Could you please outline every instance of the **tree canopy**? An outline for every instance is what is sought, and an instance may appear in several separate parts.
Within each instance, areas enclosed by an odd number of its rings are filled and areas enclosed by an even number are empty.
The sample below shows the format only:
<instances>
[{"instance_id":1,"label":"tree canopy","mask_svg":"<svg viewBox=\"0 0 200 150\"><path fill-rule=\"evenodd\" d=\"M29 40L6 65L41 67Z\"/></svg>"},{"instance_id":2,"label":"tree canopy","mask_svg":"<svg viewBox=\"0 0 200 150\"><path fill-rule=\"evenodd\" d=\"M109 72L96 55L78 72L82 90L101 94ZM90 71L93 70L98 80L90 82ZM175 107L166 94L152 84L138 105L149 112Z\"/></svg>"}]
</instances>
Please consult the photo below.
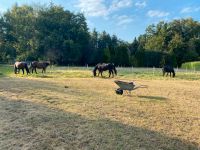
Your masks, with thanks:
<instances>
[{"instance_id":1,"label":"tree canopy","mask_svg":"<svg viewBox=\"0 0 200 150\"><path fill-rule=\"evenodd\" d=\"M129 43L121 40L115 35L111 35L104 31L100 33L95 29L90 32L87 25L85 16L80 13L76 14L64 9L62 6L52 4L48 6L39 6L23 5L21 6L15 5L4 13L0 18L0 62L11 63L16 60L21 61L44 60L48 60L59 65L86 65L84 64L94 65L100 62L112 62L117 65L126 66L152 66L159 67L165 64L175 65L179 66L183 63L189 61L195 61L200 59L200 23L190 18L185 19L173 20L170 22L164 22L162 21L157 24L153 24L148 26L145 33L137 38L133 38L133 42Z\"/></svg>"}]
</instances>

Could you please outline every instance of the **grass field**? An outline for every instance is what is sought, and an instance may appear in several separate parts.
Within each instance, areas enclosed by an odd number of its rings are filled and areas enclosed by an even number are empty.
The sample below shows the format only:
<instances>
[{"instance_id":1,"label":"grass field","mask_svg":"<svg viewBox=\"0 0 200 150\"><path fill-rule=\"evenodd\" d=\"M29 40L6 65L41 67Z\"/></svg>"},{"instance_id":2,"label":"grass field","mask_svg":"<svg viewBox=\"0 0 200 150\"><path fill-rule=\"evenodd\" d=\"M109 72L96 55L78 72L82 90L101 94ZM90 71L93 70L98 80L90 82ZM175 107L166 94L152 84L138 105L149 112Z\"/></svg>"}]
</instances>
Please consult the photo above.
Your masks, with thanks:
<instances>
[{"instance_id":1,"label":"grass field","mask_svg":"<svg viewBox=\"0 0 200 150\"><path fill-rule=\"evenodd\" d=\"M161 69L145 68L118 68L118 76L114 78L93 78L91 72L92 68L68 67L58 67L48 68L47 74L29 75L15 75L11 66L0 65L0 149L63 149L108 149L112 150L115 149L162 150L200 150L200 105L200 74L197 72L186 72L179 70L176 78L162 77ZM133 81L137 84L147 85L149 88L143 88L133 91L131 95L127 94L121 96L114 93L117 88L113 81L116 79Z\"/></svg>"},{"instance_id":2,"label":"grass field","mask_svg":"<svg viewBox=\"0 0 200 150\"><path fill-rule=\"evenodd\" d=\"M185 69L196 70L200 71L200 61L193 61L195 62L191 62L183 63L181 67L181 68Z\"/></svg>"}]
</instances>

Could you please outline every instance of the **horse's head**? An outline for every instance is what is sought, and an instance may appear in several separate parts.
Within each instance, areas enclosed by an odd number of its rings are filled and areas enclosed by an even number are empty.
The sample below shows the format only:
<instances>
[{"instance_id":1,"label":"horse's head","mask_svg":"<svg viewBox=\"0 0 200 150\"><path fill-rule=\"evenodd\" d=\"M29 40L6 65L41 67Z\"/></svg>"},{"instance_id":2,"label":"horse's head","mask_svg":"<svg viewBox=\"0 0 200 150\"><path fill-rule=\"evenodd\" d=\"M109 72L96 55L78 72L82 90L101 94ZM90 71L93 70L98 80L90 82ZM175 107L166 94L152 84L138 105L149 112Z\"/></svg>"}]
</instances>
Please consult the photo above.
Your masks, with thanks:
<instances>
[{"instance_id":1,"label":"horse's head","mask_svg":"<svg viewBox=\"0 0 200 150\"><path fill-rule=\"evenodd\" d=\"M14 67L14 73L17 74L17 67L15 62Z\"/></svg>"},{"instance_id":2,"label":"horse's head","mask_svg":"<svg viewBox=\"0 0 200 150\"><path fill-rule=\"evenodd\" d=\"M97 73L96 72L99 66L98 64L94 67L93 72L94 77L95 77Z\"/></svg>"},{"instance_id":3,"label":"horse's head","mask_svg":"<svg viewBox=\"0 0 200 150\"><path fill-rule=\"evenodd\" d=\"M96 71L93 70L93 74L95 78L96 76Z\"/></svg>"},{"instance_id":4,"label":"horse's head","mask_svg":"<svg viewBox=\"0 0 200 150\"><path fill-rule=\"evenodd\" d=\"M97 69L93 69L93 74L95 78L96 76L97 73L96 72Z\"/></svg>"}]
</instances>

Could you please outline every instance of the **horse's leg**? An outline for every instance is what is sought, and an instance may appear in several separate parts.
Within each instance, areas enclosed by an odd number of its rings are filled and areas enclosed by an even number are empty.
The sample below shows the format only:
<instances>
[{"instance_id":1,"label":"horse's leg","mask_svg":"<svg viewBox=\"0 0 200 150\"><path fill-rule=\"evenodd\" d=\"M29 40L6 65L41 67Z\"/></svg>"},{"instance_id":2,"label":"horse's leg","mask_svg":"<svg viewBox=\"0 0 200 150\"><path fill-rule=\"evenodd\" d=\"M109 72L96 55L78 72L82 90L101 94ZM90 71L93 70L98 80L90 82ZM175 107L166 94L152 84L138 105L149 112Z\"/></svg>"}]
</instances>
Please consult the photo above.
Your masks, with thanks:
<instances>
[{"instance_id":1,"label":"horse's leg","mask_svg":"<svg viewBox=\"0 0 200 150\"><path fill-rule=\"evenodd\" d=\"M32 73L33 75L34 68L31 68Z\"/></svg>"},{"instance_id":2,"label":"horse's leg","mask_svg":"<svg viewBox=\"0 0 200 150\"><path fill-rule=\"evenodd\" d=\"M44 73L46 73L46 68L44 68Z\"/></svg>"},{"instance_id":3,"label":"horse's leg","mask_svg":"<svg viewBox=\"0 0 200 150\"><path fill-rule=\"evenodd\" d=\"M102 73L104 72L102 71L100 72L101 76L102 77L103 77Z\"/></svg>"},{"instance_id":4,"label":"horse's leg","mask_svg":"<svg viewBox=\"0 0 200 150\"><path fill-rule=\"evenodd\" d=\"M24 69L22 69L23 74L24 76Z\"/></svg>"},{"instance_id":5,"label":"horse's leg","mask_svg":"<svg viewBox=\"0 0 200 150\"><path fill-rule=\"evenodd\" d=\"M112 69L111 71L112 77L114 77L114 73Z\"/></svg>"},{"instance_id":6,"label":"horse's leg","mask_svg":"<svg viewBox=\"0 0 200 150\"><path fill-rule=\"evenodd\" d=\"M16 69L16 74L18 74L19 73L19 69Z\"/></svg>"},{"instance_id":7,"label":"horse's leg","mask_svg":"<svg viewBox=\"0 0 200 150\"><path fill-rule=\"evenodd\" d=\"M109 70L109 77L110 79L111 71L111 70Z\"/></svg>"},{"instance_id":8,"label":"horse's leg","mask_svg":"<svg viewBox=\"0 0 200 150\"><path fill-rule=\"evenodd\" d=\"M36 67L35 69L35 73L37 74Z\"/></svg>"}]
</instances>

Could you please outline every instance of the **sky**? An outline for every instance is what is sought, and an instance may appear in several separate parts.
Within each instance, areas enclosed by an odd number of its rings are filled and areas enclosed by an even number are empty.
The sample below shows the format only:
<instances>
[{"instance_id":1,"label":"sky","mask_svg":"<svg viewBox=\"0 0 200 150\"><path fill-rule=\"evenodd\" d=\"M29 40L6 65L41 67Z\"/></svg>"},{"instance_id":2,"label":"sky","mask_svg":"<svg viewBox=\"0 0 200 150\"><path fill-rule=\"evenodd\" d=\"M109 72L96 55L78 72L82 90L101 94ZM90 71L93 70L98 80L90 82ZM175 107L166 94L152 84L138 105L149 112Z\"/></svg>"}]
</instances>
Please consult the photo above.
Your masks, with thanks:
<instances>
[{"instance_id":1,"label":"sky","mask_svg":"<svg viewBox=\"0 0 200 150\"><path fill-rule=\"evenodd\" d=\"M36 4L47 5L51 2L57 5L61 5L65 9L75 13L81 12L85 15L90 32L95 28L99 32L105 31L111 35L115 34L119 38L125 41L132 42L134 38L140 35L145 33L145 30L148 25L155 24L160 21L164 21L168 22L177 19L192 17L195 21L200 21L200 0L0 0L0 13L3 14L6 10L11 8L16 2L19 6L25 4Z\"/></svg>"}]
</instances>

